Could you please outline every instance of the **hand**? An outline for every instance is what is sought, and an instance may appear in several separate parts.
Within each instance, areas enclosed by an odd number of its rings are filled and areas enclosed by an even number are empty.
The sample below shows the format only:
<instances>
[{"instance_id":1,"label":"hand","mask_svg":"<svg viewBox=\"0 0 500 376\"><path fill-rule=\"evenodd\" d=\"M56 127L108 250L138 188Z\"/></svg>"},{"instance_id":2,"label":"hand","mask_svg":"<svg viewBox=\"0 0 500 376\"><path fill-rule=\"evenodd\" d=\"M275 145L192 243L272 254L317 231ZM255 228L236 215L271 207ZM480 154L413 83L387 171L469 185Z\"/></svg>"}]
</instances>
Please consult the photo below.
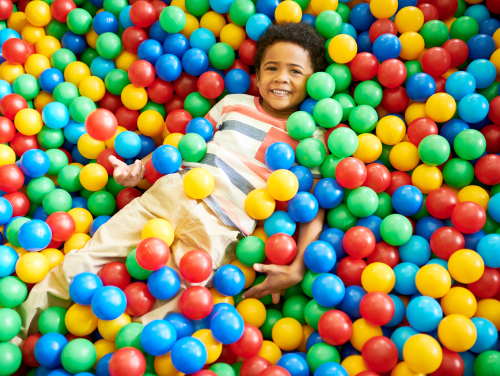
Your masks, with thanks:
<instances>
[{"instance_id":1,"label":"hand","mask_svg":"<svg viewBox=\"0 0 500 376\"><path fill-rule=\"evenodd\" d=\"M270 294L272 294L272 300L274 304L279 303L280 297L280 293L284 290L297 284L302 280L303 276L294 265L274 265L254 264L254 269L258 272L262 272L267 274L267 276L263 283L260 284L253 287L244 293L243 298L260 298Z\"/></svg>"},{"instance_id":2,"label":"hand","mask_svg":"<svg viewBox=\"0 0 500 376\"><path fill-rule=\"evenodd\" d=\"M109 161L114 168L113 175L117 183L123 186L128 187L135 187L144 177L145 173L145 169L140 160L136 160L135 163L129 166L122 161L111 155L109 158Z\"/></svg>"}]
</instances>

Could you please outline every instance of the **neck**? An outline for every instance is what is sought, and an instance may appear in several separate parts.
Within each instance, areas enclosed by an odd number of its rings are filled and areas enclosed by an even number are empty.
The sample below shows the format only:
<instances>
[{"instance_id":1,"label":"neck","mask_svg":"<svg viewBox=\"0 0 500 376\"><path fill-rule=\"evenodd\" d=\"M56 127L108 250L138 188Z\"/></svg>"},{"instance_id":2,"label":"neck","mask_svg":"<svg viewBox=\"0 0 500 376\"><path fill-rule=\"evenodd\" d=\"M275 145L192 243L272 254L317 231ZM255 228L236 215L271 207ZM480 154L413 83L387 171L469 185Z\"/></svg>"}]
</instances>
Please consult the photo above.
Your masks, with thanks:
<instances>
[{"instance_id":1,"label":"neck","mask_svg":"<svg viewBox=\"0 0 500 376\"><path fill-rule=\"evenodd\" d=\"M299 110L300 106L296 106L292 108L281 110L276 110L269 106L266 101L263 101L260 97L260 102L261 106L267 114L278 119L285 120L287 120L290 115Z\"/></svg>"}]
</instances>

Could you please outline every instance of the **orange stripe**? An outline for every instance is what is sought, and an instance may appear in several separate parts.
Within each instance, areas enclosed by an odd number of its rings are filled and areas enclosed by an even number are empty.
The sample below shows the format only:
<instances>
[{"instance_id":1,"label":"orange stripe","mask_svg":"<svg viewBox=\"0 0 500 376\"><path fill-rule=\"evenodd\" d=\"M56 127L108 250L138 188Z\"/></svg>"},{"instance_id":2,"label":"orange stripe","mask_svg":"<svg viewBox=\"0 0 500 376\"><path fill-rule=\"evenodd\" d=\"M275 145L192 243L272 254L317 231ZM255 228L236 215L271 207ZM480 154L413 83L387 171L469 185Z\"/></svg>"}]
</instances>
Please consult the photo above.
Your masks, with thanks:
<instances>
[{"instance_id":1,"label":"orange stripe","mask_svg":"<svg viewBox=\"0 0 500 376\"><path fill-rule=\"evenodd\" d=\"M236 112L254 119L271 125L284 131L286 131L286 121L274 118L269 115L260 112L245 105L232 105L223 107L222 113L221 115L231 112Z\"/></svg>"}]
</instances>

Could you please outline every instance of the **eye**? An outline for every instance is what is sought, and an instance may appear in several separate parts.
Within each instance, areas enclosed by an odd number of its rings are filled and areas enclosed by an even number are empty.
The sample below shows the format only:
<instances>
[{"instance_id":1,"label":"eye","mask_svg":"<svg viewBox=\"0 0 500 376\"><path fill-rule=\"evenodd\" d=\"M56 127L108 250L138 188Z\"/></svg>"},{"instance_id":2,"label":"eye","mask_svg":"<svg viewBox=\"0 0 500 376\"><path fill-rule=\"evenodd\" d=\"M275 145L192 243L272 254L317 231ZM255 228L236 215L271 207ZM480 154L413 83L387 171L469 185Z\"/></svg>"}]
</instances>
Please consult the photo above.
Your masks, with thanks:
<instances>
[{"instance_id":1,"label":"eye","mask_svg":"<svg viewBox=\"0 0 500 376\"><path fill-rule=\"evenodd\" d=\"M298 70L294 69L293 71L292 69L292 73L303 74Z\"/></svg>"},{"instance_id":2,"label":"eye","mask_svg":"<svg viewBox=\"0 0 500 376\"><path fill-rule=\"evenodd\" d=\"M267 70L274 71L276 71L276 68L274 67L268 67Z\"/></svg>"}]
</instances>

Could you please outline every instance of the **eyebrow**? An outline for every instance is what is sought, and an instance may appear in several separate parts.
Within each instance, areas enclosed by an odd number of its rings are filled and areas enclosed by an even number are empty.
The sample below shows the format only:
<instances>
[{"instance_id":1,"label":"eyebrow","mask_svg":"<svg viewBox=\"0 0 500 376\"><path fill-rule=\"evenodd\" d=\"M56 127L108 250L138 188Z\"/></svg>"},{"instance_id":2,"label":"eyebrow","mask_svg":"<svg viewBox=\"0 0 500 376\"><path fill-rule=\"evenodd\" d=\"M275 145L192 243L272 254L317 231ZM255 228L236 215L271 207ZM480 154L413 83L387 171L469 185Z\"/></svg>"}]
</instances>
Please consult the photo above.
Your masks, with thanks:
<instances>
[{"instance_id":1,"label":"eyebrow","mask_svg":"<svg viewBox=\"0 0 500 376\"><path fill-rule=\"evenodd\" d=\"M305 69L305 68L298 64L289 63L286 65L290 66L294 66L302 68L300 69ZM264 64L264 66L265 66L269 64L279 64L279 62L273 61L269 61Z\"/></svg>"}]
</instances>

